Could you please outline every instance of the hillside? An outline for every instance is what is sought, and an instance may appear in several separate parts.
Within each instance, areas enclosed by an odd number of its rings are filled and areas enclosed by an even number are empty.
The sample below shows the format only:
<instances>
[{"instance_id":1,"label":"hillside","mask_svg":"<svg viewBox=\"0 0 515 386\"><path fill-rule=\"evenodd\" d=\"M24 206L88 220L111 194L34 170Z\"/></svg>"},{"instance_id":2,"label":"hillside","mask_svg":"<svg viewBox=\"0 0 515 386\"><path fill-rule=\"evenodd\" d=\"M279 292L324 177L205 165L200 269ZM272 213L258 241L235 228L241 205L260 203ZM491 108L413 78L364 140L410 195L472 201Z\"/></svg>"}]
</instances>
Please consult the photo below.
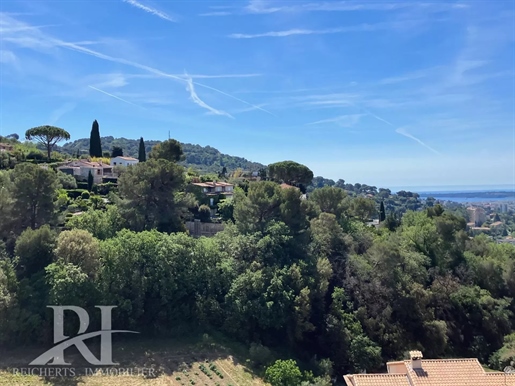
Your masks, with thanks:
<instances>
[{"instance_id":1,"label":"hillside","mask_svg":"<svg viewBox=\"0 0 515 386\"><path fill-rule=\"evenodd\" d=\"M123 343L116 341L113 348L113 357L120 365L112 368L106 367L98 367L102 372L91 376L91 370L98 368L85 362L80 355L69 351L66 358L72 362L73 373L59 376L22 375L13 373L18 369L26 368L28 362L41 353L42 349L26 348L2 352L0 363L0 385L43 385L47 384L64 385L87 385L91 386L110 385L140 386L151 385L184 385L233 386L240 385L261 386L265 385L264 381L255 374L253 369L241 364L247 360L248 352L239 344L209 337L205 334L204 337L156 340L130 340ZM115 372L124 369L121 375Z\"/></svg>"},{"instance_id":2,"label":"hillside","mask_svg":"<svg viewBox=\"0 0 515 386\"><path fill-rule=\"evenodd\" d=\"M239 168L248 171L257 171L266 166L256 162L251 162L244 158L224 154L212 147L184 143L182 144L186 159L183 163L184 166L191 167L203 172L212 172L219 173L225 165L229 172ZM138 157L139 139L115 138L111 136L101 137L102 149L109 152L115 146L122 147L125 156ZM79 151L86 154L89 150L89 138L83 138L65 144L61 147L56 147L56 150L74 155ZM149 140L145 142L147 154L150 152L151 148L162 141L155 141Z\"/></svg>"}]
</instances>

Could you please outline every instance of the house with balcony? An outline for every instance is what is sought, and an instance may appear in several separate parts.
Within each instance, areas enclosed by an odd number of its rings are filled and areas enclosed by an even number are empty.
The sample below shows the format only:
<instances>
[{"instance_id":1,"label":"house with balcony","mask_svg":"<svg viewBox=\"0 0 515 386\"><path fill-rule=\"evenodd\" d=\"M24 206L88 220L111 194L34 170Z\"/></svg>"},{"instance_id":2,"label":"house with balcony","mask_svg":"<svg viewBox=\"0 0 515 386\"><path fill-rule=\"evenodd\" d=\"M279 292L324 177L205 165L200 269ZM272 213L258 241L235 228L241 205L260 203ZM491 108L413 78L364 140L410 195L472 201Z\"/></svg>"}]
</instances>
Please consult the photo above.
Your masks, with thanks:
<instances>
[{"instance_id":1,"label":"house with balcony","mask_svg":"<svg viewBox=\"0 0 515 386\"><path fill-rule=\"evenodd\" d=\"M102 181L105 176L112 175L112 166L101 162L96 162L85 160L75 160L77 161L72 161L58 167L57 166L57 170L70 175L74 176L77 180L82 181L87 181L90 171L93 176L93 182L96 184L102 183Z\"/></svg>"},{"instance_id":2,"label":"house with balcony","mask_svg":"<svg viewBox=\"0 0 515 386\"><path fill-rule=\"evenodd\" d=\"M192 185L200 187L205 195L210 196L224 195L228 198L232 198L234 191L234 185L226 182L216 182L205 182L193 183Z\"/></svg>"}]
</instances>

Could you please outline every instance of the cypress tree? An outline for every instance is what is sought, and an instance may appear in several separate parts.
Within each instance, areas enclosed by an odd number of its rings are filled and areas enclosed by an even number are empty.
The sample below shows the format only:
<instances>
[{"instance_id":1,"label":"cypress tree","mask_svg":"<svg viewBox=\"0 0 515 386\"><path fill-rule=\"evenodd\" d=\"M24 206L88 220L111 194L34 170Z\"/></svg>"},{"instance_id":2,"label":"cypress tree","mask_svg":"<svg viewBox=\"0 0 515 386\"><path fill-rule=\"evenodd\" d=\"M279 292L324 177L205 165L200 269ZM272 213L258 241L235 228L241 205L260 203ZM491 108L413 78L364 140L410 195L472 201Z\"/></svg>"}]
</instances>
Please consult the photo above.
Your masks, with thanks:
<instances>
[{"instance_id":1,"label":"cypress tree","mask_svg":"<svg viewBox=\"0 0 515 386\"><path fill-rule=\"evenodd\" d=\"M383 222L386 218L386 214L385 210L384 203L385 202L381 201L380 208L380 222Z\"/></svg>"},{"instance_id":2,"label":"cypress tree","mask_svg":"<svg viewBox=\"0 0 515 386\"><path fill-rule=\"evenodd\" d=\"M88 182L87 180L88 191L91 191L93 186L94 181L93 174L92 176L91 169L88 174Z\"/></svg>"},{"instance_id":3,"label":"cypress tree","mask_svg":"<svg viewBox=\"0 0 515 386\"><path fill-rule=\"evenodd\" d=\"M98 122L94 119L90 136L90 156L93 157L102 157L101 141L100 138L99 127Z\"/></svg>"},{"instance_id":4,"label":"cypress tree","mask_svg":"<svg viewBox=\"0 0 515 386\"><path fill-rule=\"evenodd\" d=\"M143 137L140 138L139 147L139 153L138 158L139 162L145 162L146 160L146 152Z\"/></svg>"}]
</instances>

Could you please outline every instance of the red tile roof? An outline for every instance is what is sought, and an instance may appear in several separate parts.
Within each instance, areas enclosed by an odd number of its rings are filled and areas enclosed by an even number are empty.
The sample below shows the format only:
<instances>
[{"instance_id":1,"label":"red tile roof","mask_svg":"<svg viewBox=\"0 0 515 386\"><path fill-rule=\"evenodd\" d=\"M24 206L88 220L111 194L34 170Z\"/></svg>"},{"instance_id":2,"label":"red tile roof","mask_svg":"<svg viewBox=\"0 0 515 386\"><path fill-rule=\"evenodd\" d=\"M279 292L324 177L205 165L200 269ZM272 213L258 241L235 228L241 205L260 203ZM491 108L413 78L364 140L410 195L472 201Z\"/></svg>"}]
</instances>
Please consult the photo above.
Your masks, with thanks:
<instances>
[{"instance_id":1,"label":"red tile roof","mask_svg":"<svg viewBox=\"0 0 515 386\"><path fill-rule=\"evenodd\" d=\"M401 362L389 362L387 366L397 374L366 374L348 375L344 377L347 386L398 386L402 385L409 386L515 386L515 374L507 374L500 372L485 372L483 368L477 359L430 359L426 360L421 360L421 369L412 369L412 360L408 360Z\"/></svg>"},{"instance_id":2,"label":"red tile roof","mask_svg":"<svg viewBox=\"0 0 515 386\"><path fill-rule=\"evenodd\" d=\"M344 377L345 381L348 386L411 386L408 379L406 375L402 374L358 374L356 375L348 375Z\"/></svg>"}]
</instances>

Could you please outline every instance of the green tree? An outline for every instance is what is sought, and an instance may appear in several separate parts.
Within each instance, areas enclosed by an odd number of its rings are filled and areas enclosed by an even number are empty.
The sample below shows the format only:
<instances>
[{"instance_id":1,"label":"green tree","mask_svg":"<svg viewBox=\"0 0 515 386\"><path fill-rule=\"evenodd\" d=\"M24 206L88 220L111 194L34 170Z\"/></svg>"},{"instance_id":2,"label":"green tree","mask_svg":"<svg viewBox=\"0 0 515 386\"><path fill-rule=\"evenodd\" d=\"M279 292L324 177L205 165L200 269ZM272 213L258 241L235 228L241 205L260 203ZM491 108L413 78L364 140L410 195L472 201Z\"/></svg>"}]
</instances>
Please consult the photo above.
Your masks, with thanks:
<instances>
[{"instance_id":1,"label":"green tree","mask_svg":"<svg viewBox=\"0 0 515 386\"><path fill-rule=\"evenodd\" d=\"M295 360L290 359L288 360L278 360L272 365L267 368L265 372L265 380L273 386L297 386L301 384L302 378L302 374Z\"/></svg>"},{"instance_id":2,"label":"green tree","mask_svg":"<svg viewBox=\"0 0 515 386\"><path fill-rule=\"evenodd\" d=\"M17 164L11 175L12 183L13 213L19 224L22 230L28 226L34 229L52 220L54 213L54 202L57 196L58 181L55 171L44 169L36 165L28 163Z\"/></svg>"},{"instance_id":3,"label":"green tree","mask_svg":"<svg viewBox=\"0 0 515 386\"><path fill-rule=\"evenodd\" d=\"M117 146L113 146L111 154L111 157L114 158L119 156L123 156L123 150L122 148Z\"/></svg>"},{"instance_id":4,"label":"green tree","mask_svg":"<svg viewBox=\"0 0 515 386\"><path fill-rule=\"evenodd\" d=\"M43 145L47 150L47 155L49 162L51 158L51 152L53 147L56 143L61 141L70 139L70 134L66 131L64 129L53 126L46 125L33 128L26 131L25 136L28 141L35 140Z\"/></svg>"},{"instance_id":5,"label":"green tree","mask_svg":"<svg viewBox=\"0 0 515 386\"><path fill-rule=\"evenodd\" d=\"M217 210L223 221L233 221L234 223L234 215L233 217L234 209L234 201L231 199L222 199L217 205Z\"/></svg>"},{"instance_id":6,"label":"green tree","mask_svg":"<svg viewBox=\"0 0 515 386\"><path fill-rule=\"evenodd\" d=\"M84 308L90 306L97 304L96 300L99 295L95 287L95 283L91 279L79 266L59 260L59 261L48 265L45 269L45 281L49 288L49 304L58 305L68 305L73 304ZM70 326L65 325L65 331Z\"/></svg>"},{"instance_id":7,"label":"green tree","mask_svg":"<svg viewBox=\"0 0 515 386\"><path fill-rule=\"evenodd\" d=\"M315 203L319 211L326 213L330 213L335 215L338 221L339 221L348 216L349 212L350 200L344 190L337 187L325 186L315 190L309 195L309 200Z\"/></svg>"},{"instance_id":8,"label":"green tree","mask_svg":"<svg viewBox=\"0 0 515 386\"><path fill-rule=\"evenodd\" d=\"M380 206L379 221L381 222L385 221L386 217L386 213L384 203L384 201L381 201Z\"/></svg>"},{"instance_id":9,"label":"green tree","mask_svg":"<svg viewBox=\"0 0 515 386\"><path fill-rule=\"evenodd\" d=\"M57 177L59 182L63 189L76 189L77 187L76 179L71 175L58 171L57 173Z\"/></svg>"},{"instance_id":10,"label":"green tree","mask_svg":"<svg viewBox=\"0 0 515 386\"><path fill-rule=\"evenodd\" d=\"M154 159L162 159L167 160L171 162L178 162L183 160L184 156L182 146L179 142L173 139L170 139L165 141L154 146L149 154L149 158Z\"/></svg>"},{"instance_id":11,"label":"green tree","mask_svg":"<svg viewBox=\"0 0 515 386\"><path fill-rule=\"evenodd\" d=\"M175 231L183 229L181 218L190 206L189 197L182 193L185 181L184 168L174 163L161 159L152 159L146 162L137 164L129 168L120 177L118 181L118 189L122 200L122 213L134 230L147 230L155 228L162 231Z\"/></svg>"},{"instance_id":12,"label":"green tree","mask_svg":"<svg viewBox=\"0 0 515 386\"><path fill-rule=\"evenodd\" d=\"M371 216L376 213L376 206L375 202L371 199L362 197L357 197L351 201L351 210L354 216L363 221L369 220Z\"/></svg>"},{"instance_id":13,"label":"green tree","mask_svg":"<svg viewBox=\"0 0 515 386\"><path fill-rule=\"evenodd\" d=\"M14 199L12 195L13 188L13 184L10 177L11 172L4 171L0 171L0 219L1 217L0 226L0 237L4 237L8 232L12 230L12 223L15 219L15 214L14 216L13 209Z\"/></svg>"},{"instance_id":14,"label":"green tree","mask_svg":"<svg viewBox=\"0 0 515 386\"><path fill-rule=\"evenodd\" d=\"M271 221L280 218L281 192L281 188L275 183L268 181L261 181L250 184L247 196L240 190L235 190L234 218L240 232L245 233L259 231L263 232Z\"/></svg>"},{"instance_id":15,"label":"green tree","mask_svg":"<svg viewBox=\"0 0 515 386\"><path fill-rule=\"evenodd\" d=\"M114 237L118 231L124 228L126 224L120 213L118 206L114 205L108 205L106 210L95 210L92 208L78 216L74 216L69 219L66 224L68 228L86 230L99 240L103 240Z\"/></svg>"},{"instance_id":16,"label":"green tree","mask_svg":"<svg viewBox=\"0 0 515 386\"><path fill-rule=\"evenodd\" d=\"M93 187L94 182L94 178L92 174L91 169L88 174L87 187L88 191L91 191Z\"/></svg>"},{"instance_id":17,"label":"green tree","mask_svg":"<svg viewBox=\"0 0 515 386\"><path fill-rule=\"evenodd\" d=\"M268 166L269 175L274 181L288 183L296 186L301 185L307 185L311 183L313 179L313 172L306 166L293 161L284 161L280 162L274 163Z\"/></svg>"},{"instance_id":18,"label":"green tree","mask_svg":"<svg viewBox=\"0 0 515 386\"><path fill-rule=\"evenodd\" d=\"M61 232L57 239L57 245L54 253L56 258L61 260L65 263L71 263L81 268L83 272L92 277L95 275L99 266L99 242L87 230L74 229Z\"/></svg>"},{"instance_id":19,"label":"green tree","mask_svg":"<svg viewBox=\"0 0 515 386\"><path fill-rule=\"evenodd\" d=\"M42 271L45 267L51 263L54 257L54 251L56 240L56 235L47 224L40 228L35 230L29 228L22 233L17 239L15 249L15 254L19 260L17 269L21 277L30 277L35 274Z\"/></svg>"},{"instance_id":20,"label":"green tree","mask_svg":"<svg viewBox=\"0 0 515 386\"><path fill-rule=\"evenodd\" d=\"M138 158L139 162L145 162L146 160L146 153L144 141L142 136L140 139L139 145Z\"/></svg>"},{"instance_id":21,"label":"green tree","mask_svg":"<svg viewBox=\"0 0 515 386\"><path fill-rule=\"evenodd\" d=\"M211 220L211 211L208 205L201 205L198 209L198 217L201 221L202 222L210 222Z\"/></svg>"},{"instance_id":22,"label":"green tree","mask_svg":"<svg viewBox=\"0 0 515 386\"><path fill-rule=\"evenodd\" d=\"M97 120L94 120L93 124L92 125L92 129L90 135L90 144L89 153L91 157L102 157L102 151L100 135L99 130L99 126Z\"/></svg>"}]
</instances>

